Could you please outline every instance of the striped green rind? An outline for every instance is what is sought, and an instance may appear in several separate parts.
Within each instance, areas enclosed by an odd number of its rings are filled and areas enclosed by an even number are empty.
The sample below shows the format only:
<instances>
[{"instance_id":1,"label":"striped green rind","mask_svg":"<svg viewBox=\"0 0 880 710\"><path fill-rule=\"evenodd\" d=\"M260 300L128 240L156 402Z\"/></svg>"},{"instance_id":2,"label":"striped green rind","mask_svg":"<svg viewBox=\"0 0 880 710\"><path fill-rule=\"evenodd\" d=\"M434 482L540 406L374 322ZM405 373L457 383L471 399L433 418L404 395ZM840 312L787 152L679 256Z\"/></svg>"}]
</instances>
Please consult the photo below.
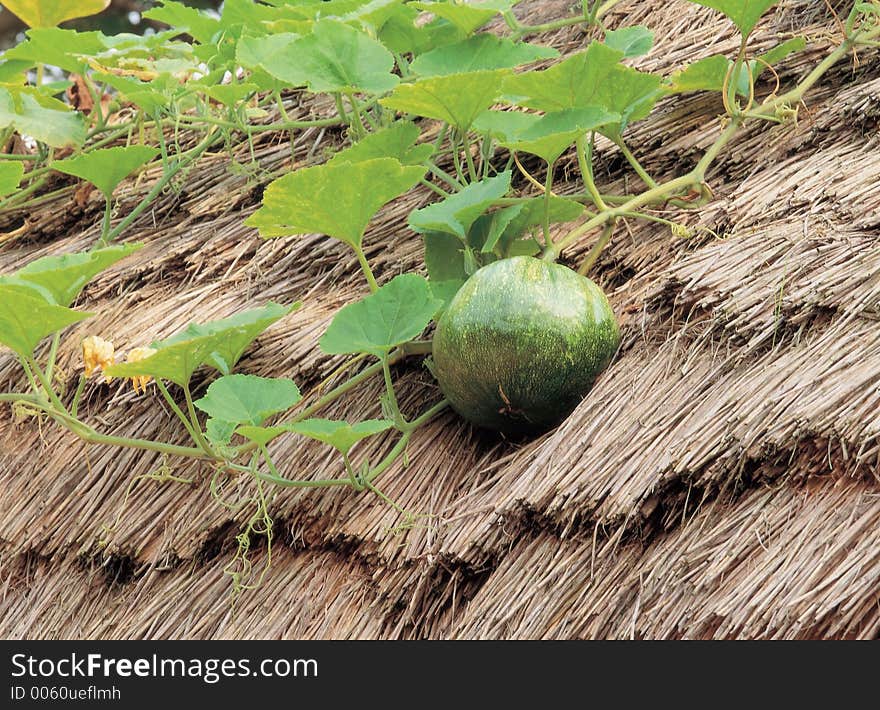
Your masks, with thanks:
<instances>
[{"instance_id":1,"label":"striped green rind","mask_svg":"<svg viewBox=\"0 0 880 710\"><path fill-rule=\"evenodd\" d=\"M596 284L566 267L531 257L523 256L497 261L478 270L461 288L438 323L433 346L434 369L442 391L457 412L476 425L510 434L538 432L557 425L572 411L613 356L619 342L617 322L606 296Z\"/></svg>"}]
</instances>

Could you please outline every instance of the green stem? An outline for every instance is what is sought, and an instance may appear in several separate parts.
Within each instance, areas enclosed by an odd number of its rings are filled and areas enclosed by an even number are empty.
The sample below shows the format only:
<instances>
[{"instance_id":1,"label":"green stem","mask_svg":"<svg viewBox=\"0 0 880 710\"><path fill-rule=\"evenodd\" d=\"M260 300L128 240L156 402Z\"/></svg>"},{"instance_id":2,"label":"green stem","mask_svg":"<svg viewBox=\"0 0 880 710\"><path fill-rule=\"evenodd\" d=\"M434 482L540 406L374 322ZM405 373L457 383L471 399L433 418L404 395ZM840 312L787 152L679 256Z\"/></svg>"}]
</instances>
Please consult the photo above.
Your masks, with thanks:
<instances>
[{"instance_id":1,"label":"green stem","mask_svg":"<svg viewBox=\"0 0 880 710\"><path fill-rule=\"evenodd\" d=\"M632 167L645 184L650 188L657 187L658 183L650 176L631 152L620 136L616 136L613 140Z\"/></svg>"},{"instance_id":2,"label":"green stem","mask_svg":"<svg viewBox=\"0 0 880 710\"><path fill-rule=\"evenodd\" d=\"M51 343L50 350L47 362L46 373L47 378L51 383L53 380L54 369L56 363L57 353L60 343L60 331L57 331L54 335Z\"/></svg>"},{"instance_id":3,"label":"green stem","mask_svg":"<svg viewBox=\"0 0 880 710\"><path fill-rule=\"evenodd\" d=\"M99 241L100 246L107 246L109 243L108 238L110 231L112 206L111 197L110 195L105 195L105 207L102 221L101 234Z\"/></svg>"},{"instance_id":4,"label":"green stem","mask_svg":"<svg viewBox=\"0 0 880 710\"><path fill-rule=\"evenodd\" d=\"M452 150L453 163L456 171L456 175L459 183L463 185L467 184L467 180L465 178L461 163L457 139L457 131L453 131L450 141Z\"/></svg>"},{"instance_id":5,"label":"green stem","mask_svg":"<svg viewBox=\"0 0 880 710\"><path fill-rule=\"evenodd\" d=\"M449 405L448 401L444 399L430 408L423 414L408 424L403 434L391 451L373 468L364 476L363 481L367 486L390 467L405 450L414 431L427 423L446 409Z\"/></svg>"},{"instance_id":6,"label":"green stem","mask_svg":"<svg viewBox=\"0 0 880 710\"><path fill-rule=\"evenodd\" d=\"M590 197L593 202L599 210L606 210L607 206L603 199L601 194L595 184L592 166L592 141L587 141L586 134L578 137L576 144L576 148L578 163L582 176L583 181Z\"/></svg>"},{"instance_id":7,"label":"green stem","mask_svg":"<svg viewBox=\"0 0 880 710\"><path fill-rule=\"evenodd\" d=\"M284 131L295 129L303 129L317 127L328 127L342 124L343 120L339 116L331 118L308 120L297 120L268 124L255 124L247 127L251 132ZM181 115L178 119L187 124L195 124L206 123L237 130L242 129L239 125L230 121L207 116L193 116Z\"/></svg>"},{"instance_id":8,"label":"green stem","mask_svg":"<svg viewBox=\"0 0 880 710\"><path fill-rule=\"evenodd\" d=\"M216 458L217 456L204 437L198 417L196 413L190 389L187 382L183 387L187 408L192 426L193 433L196 441L200 448L202 448L209 457Z\"/></svg>"},{"instance_id":9,"label":"green stem","mask_svg":"<svg viewBox=\"0 0 880 710\"><path fill-rule=\"evenodd\" d=\"M70 409L71 416L74 418L78 418L78 411L80 402L85 386L87 379L84 374L80 374L79 381L72 402Z\"/></svg>"},{"instance_id":10,"label":"green stem","mask_svg":"<svg viewBox=\"0 0 880 710\"><path fill-rule=\"evenodd\" d=\"M353 93L348 91L347 96L349 100L356 120L354 125L356 133L359 138L363 138L368 132L364 123L360 108Z\"/></svg>"},{"instance_id":11,"label":"green stem","mask_svg":"<svg viewBox=\"0 0 880 710\"><path fill-rule=\"evenodd\" d=\"M438 186L423 177L421 180L420 178L420 183L442 198L447 198L452 194L447 192Z\"/></svg>"},{"instance_id":12,"label":"green stem","mask_svg":"<svg viewBox=\"0 0 880 710\"><path fill-rule=\"evenodd\" d=\"M9 394L0 394L0 401L15 402L25 402L40 409L50 416L65 423L68 429L79 438L90 443L154 451L165 454L198 459L210 459L202 449L172 445L154 441L113 436L100 434L90 427L72 416L51 406L46 402L35 395Z\"/></svg>"},{"instance_id":13,"label":"green stem","mask_svg":"<svg viewBox=\"0 0 880 710\"><path fill-rule=\"evenodd\" d=\"M545 249L553 249L553 243L550 234L549 226L550 222L550 206L554 173L554 164L549 162L544 186L543 213L542 225Z\"/></svg>"},{"instance_id":14,"label":"green stem","mask_svg":"<svg viewBox=\"0 0 880 710\"><path fill-rule=\"evenodd\" d=\"M220 134L210 134L184 156L172 164L143 199L106 237L106 243L112 242L117 237L133 222L137 219L140 215L155 199L170 182L177 173L195 161L212 145L218 140Z\"/></svg>"},{"instance_id":15,"label":"green stem","mask_svg":"<svg viewBox=\"0 0 880 710\"><path fill-rule=\"evenodd\" d=\"M67 411L54 389L51 383L34 358L32 357L27 359L31 369L35 373L45 390L47 395L54 406L61 412L67 413Z\"/></svg>"},{"instance_id":16,"label":"green stem","mask_svg":"<svg viewBox=\"0 0 880 710\"><path fill-rule=\"evenodd\" d=\"M381 361L384 381L386 389L387 400L392 413L392 418L396 427L401 430L405 430L407 423L400 410L390 371L390 367L388 363L388 357L384 356Z\"/></svg>"},{"instance_id":17,"label":"green stem","mask_svg":"<svg viewBox=\"0 0 880 710\"><path fill-rule=\"evenodd\" d=\"M471 182L475 182L478 180L478 176L473 159L470 140L466 132L462 132L461 136L461 140L465 155L468 172Z\"/></svg>"},{"instance_id":18,"label":"green stem","mask_svg":"<svg viewBox=\"0 0 880 710\"><path fill-rule=\"evenodd\" d=\"M186 414L181 410L171 395L168 389L160 379L155 379L156 385L164 399L174 413L182 423L192 440L198 444L198 439L190 421Z\"/></svg>"},{"instance_id":19,"label":"green stem","mask_svg":"<svg viewBox=\"0 0 880 710\"><path fill-rule=\"evenodd\" d=\"M613 233L614 223L613 221L607 224L603 230L597 242L591 250L578 270L579 275L586 275L598 259L602 251L610 240Z\"/></svg>"},{"instance_id":20,"label":"green stem","mask_svg":"<svg viewBox=\"0 0 880 710\"><path fill-rule=\"evenodd\" d=\"M425 162L425 164L430 172L447 183L457 191L463 189L464 185L451 175L429 160Z\"/></svg>"},{"instance_id":21,"label":"green stem","mask_svg":"<svg viewBox=\"0 0 880 710\"><path fill-rule=\"evenodd\" d=\"M379 288L376 280L362 247L358 246L353 246L354 250L356 254L359 264L368 282L371 292L375 293Z\"/></svg>"},{"instance_id":22,"label":"green stem","mask_svg":"<svg viewBox=\"0 0 880 710\"><path fill-rule=\"evenodd\" d=\"M345 485L351 485L351 482L347 479L311 480L297 480L284 478L278 472L271 458L265 445L261 445L260 449L263 454L263 458L270 471L270 475L257 470L232 465L228 467L233 470L242 470L251 474L264 481L272 483L281 487L295 487L312 488Z\"/></svg>"}]
</instances>

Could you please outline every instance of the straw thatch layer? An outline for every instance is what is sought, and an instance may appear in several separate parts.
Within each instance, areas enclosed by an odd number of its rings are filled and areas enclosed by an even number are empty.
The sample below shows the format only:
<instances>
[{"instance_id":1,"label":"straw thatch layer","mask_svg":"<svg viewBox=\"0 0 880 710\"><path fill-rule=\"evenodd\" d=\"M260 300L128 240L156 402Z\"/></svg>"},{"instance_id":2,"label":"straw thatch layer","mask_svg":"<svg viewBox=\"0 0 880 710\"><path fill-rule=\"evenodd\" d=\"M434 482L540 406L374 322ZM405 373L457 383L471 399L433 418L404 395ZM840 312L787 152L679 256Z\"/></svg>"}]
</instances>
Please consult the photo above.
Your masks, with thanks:
<instances>
[{"instance_id":1,"label":"straw thatch layer","mask_svg":"<svg viewBox=\"0 0 880 710\"><path fill-rule=\"evenodd\" d=\"M811 92L796 124L749 126L708 176L717 200L695 213L667 213L691 228L694 236L682 240L655 223L630 222L618 231L595 270L621 320L623 342L615 361L570 419L537 441L511 442L473 430L449 413L415 435L406 469L399 463L380 478L381 489L420 519L401 529L401 515L378 499L344 490L278 491L269 507L277 525L272 567L260 589L247 591L232 606L224 568L234 552L232 538L250 511L232 512L210 501L207 467L141 453L86 446L52 425L0 416L0 631L10 637L803 637L869 637L878 635L880 476L880 247L880 161L877 157L879 53L864 51L856 67L841 63ZM305 304L258 339L239 369L257 374L294 377L306 391L322 382L340 363L315 347L337 307L365 293L356 263L344 246L319 236L263 241L241 223L256 207L267 175L290 167L287 137L262 135L254 147L261 174L229 169L229 155L211 155L137 221L126 237L146 247L90 284L79 304L98 315L69 331L58 355L69 387L76 382L79 339L100 332L123 350L165 336L192 321L223 317L270 300ZM610 14L610 27L643 22L656 30L656 48L639 67L667 72L708 53L736 51L736 38L721 17L683 1L662 4L629 1ZM658 179L686 170L720 130L715 98L695 95L663 100L655 115L630 130L630 145ZM33 213L3 216L7 230L27 220L26 236L0 246L0 272L13 269L40 255L88 248L95 239L100 206L95 195L76 201L72 187L57 192ZM105 432L183 442L161 398L94 381L87 390L82 411ZM832 43L835 24L824 3L788 1L756 31L755 47L765 48L797 31L811 38L811 48L779 68L783 86L804 75ZM404 224L408 211L432 200L425 190L384 209L365 242L381 280L421 266L422 246ZM293 477L336 477L341 464L320 445L289 436L272 449L283 474ZM420 411L440 396L427 371L415 360L397 368L405 411ZM603 192L639 185L613 146L603 145L597 173ZM359 418L379 415L379 382L365 384L324 415ZM296 163L316 160L339 133L306 131L295 136ZM567 2L522 3L531 23L561 16ZM574 28L543 38L567 53L584 47L584 33ZM130 209L158 175L153 171L126 188L119 214ZM12 358L0 353L0 388L23 387ZM577 191L570 158L558 167L560 192ZM189 485L140 478L166 464ZM374 458L389 450L390 439L377 436L357 454ZM291 99L290 112L305 115L330 110ZM575 264L597 235L590 235L565 257ZM245 494L230 480L223 491L231 499ZM235 154L245 164L251 148L243 144Z\"/></svg>"}]
</instances>

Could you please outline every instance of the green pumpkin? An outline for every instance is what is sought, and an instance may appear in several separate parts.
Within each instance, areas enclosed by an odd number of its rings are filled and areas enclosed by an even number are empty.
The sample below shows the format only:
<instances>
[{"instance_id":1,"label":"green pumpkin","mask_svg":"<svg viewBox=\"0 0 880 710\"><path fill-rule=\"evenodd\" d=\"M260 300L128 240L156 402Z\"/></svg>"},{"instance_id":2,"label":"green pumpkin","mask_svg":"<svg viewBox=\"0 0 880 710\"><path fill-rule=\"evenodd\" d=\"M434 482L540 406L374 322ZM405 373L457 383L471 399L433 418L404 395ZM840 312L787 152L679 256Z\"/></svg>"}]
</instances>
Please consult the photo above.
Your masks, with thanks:
<instances>
[{"instance_id":1,"label":"green pumpkin","mask_svg":"<svg viewBox=\"0 0 880 710\"><path fill-rule=\"evenodd\" d=\"M460 416L479 426L509 434L536 433L554 426L567 417L591 387L597 375L606 367L620 342L616 319L604 292L590 280L561 265L523 255L495 262L476 271L457 293L438 323L433 346L434 371L444 394Z\"/></svg>"}]
</instances>

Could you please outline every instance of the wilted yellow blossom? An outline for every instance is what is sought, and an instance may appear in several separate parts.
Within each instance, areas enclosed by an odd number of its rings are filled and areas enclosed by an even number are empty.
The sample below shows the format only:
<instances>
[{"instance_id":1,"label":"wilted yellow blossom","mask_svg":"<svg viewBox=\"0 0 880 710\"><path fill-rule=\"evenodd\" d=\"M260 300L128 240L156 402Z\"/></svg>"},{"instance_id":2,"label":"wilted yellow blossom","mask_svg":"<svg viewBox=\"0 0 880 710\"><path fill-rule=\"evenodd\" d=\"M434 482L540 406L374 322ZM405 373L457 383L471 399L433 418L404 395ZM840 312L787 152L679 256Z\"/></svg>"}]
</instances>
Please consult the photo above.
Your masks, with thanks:
<instances>
[{"instance_id":1,"label":"wilted yellow blossom","mask_svg":"<svg viewBox=\"0 0 880 710\"><path fill-rule=\"evenodd\" d=\"M89 378L98 367L102 369L114 363L114 346L112 342L103 339L97 336L88 336L82 342L82 352L85 374Z\"/></svg>"},{"instance_id":2,"label":"wilted yellow blossom","mask_svg":"<svg viewBox=\"0 0 880 710\"><path fill-rule=\"evenodd\" d=\"M126 362L129 363L139 362L155 354L156 350L148 347L139 347L129 351L126 357ZM131 377L135 392L146 391L146 385L153 379L148 375Z\"/></svg>"}]
</instances>

